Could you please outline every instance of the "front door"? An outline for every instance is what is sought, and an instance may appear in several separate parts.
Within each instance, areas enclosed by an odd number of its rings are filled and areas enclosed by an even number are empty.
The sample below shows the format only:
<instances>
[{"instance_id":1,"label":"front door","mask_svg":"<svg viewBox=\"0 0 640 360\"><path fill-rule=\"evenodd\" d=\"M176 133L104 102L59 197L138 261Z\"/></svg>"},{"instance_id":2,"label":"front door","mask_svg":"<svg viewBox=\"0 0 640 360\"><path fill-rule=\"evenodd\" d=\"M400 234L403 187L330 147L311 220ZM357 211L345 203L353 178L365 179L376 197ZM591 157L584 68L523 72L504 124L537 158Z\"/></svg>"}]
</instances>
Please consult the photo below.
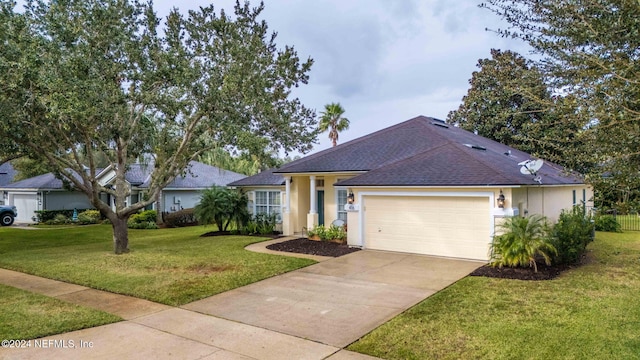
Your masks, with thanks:
<instances>
[{"instance_id":1,"label":"front door","mask_svg":"<svg viewBox=\"0 0 640 360\"><path fill-rule=\"evenodd\" d=\"M318 191L317 192L317 203L318 223L320 225L324 225L324 190L320 190Z\"/></svg>"}]
</instances>

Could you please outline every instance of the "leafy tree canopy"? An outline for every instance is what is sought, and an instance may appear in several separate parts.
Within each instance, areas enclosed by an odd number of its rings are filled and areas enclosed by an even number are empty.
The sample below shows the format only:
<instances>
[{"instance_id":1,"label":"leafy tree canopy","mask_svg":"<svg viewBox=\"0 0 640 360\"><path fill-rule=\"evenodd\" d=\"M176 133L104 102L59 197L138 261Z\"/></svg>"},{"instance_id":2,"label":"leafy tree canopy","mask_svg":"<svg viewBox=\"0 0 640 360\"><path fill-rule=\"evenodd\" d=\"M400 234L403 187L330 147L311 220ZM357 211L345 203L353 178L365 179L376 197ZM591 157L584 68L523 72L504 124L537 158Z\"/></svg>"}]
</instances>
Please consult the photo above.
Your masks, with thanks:
<instances>
[{"instance_id":1,"label":"leafy tree canopy","mask_svg":"<svg viewBox=\"0 0 640 360\"><path fill-rule=\"evenodd\" d=\"M254 7L236 2L233 16L209 6L191 11L186 16L173 9L166 19L157 18L151 2L133 0L27 0L24 13L14 12L14 1L0 0L0 118L0 157L23 155L45 162L49 168L65 177L77 190L82 191L113 225L115 253L128 252L127 217L155 201L163 187L184 171L188 163L209 148L229 146L253 153L267 149L307 152L317 137L315 114L291 96L291 89L307 82L312 60L300 61L293 47L277 48L275 33L269 33L266 22L258 19L265 5ZM151 153L154 159L148 198L135 204L125 204L129 191L124 175L130 161ZM106 157L114 173L114 180L107 185L96 181L96 154ZM115 200L115 209L100 200L99 193L109 193Z\"/></svg>"},{"instance_id":2,"label":"leafy tree canopy","mask_svg":"<svg viewBox=\"0 0 640 360\"><path fill-rule=\"evenodd\" d=\"M530 45L540 60L536 63L544 73L551 87L571 98L572 105L568 107L562 121L572 122L582 130L577 136L578 141L585 144L585 148L568 148L566 158L577 169L588 163L598 165L590 167L589 180L595 184L613 176L635 180L632 188L640 188L637 175L640 171L640 3L636 0L576 0L554 1L522 0L488 0L482 5L506 20L510 25L507 29L497 30L503 36L521 39ZM625 173L637 174L631 178L626 178Z\"/></svg>"},{"instance_id":3,"label":"leafy tree canopy","mask_svg":"<svg viewBox=\"0 0 640 360\"><path fill-rule=\"evenodd\" d=\"M469 82L471 86L458 109L449 113L447 121L470 131L540 157L562 163L566 146L570 146L575 134L578 129L570 123L562 121L559 109L568 100L560 97L552 97L542 74L537 68L523 57L515 52L491 49L491 59L480 59L477 65L479 71L474 72Z\"/></svg>"}]
</instances>

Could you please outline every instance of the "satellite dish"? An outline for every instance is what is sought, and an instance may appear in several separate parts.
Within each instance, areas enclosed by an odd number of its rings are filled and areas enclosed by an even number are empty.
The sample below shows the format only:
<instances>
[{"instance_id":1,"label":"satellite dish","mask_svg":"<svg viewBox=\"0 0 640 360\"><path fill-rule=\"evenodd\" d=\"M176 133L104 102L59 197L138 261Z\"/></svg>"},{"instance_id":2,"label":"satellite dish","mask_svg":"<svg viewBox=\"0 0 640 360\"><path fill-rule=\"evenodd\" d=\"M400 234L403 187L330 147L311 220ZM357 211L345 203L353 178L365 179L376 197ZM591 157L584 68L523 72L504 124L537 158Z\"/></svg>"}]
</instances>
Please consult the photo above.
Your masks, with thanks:
<instances>
[{"instance_id":1,"label":"satellite dish","mask_svg":"<svg viewBox=\"0 0 640 360\"><path fill-rule=\"evenodd\" d=\"M540 176L536 176L533 180L536 182L538 182L541 186L542 182L542 178Z\"/></svg>"},{"instance_id":2,"label":"satellite dish","mask_svg":"<svg viewBox=\"0 0 640 360\"><path fill-rule=\"evenodd\" d=\"M544 163L544 161L539 159L537 160L527 160L519 163L517 164L521 166L520 172L525 175L536 175L538 170L540 170Z\"/></svg>"}]
</instances>

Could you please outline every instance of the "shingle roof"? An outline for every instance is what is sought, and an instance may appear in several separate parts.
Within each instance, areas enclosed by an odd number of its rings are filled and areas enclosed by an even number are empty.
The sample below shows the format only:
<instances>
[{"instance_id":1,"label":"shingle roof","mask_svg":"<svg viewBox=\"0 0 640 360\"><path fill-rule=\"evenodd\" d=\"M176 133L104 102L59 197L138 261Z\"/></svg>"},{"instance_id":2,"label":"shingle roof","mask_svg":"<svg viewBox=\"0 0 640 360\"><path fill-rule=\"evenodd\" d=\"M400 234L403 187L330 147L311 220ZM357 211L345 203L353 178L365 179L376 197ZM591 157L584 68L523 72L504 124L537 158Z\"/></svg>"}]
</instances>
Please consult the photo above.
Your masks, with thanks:
<instances>
[{"instance_id":1,"label":"shingle roof","mask_svg":"<svg viewBox=\"0 0 640 360\"><path fill-rule=\"evenodd\" d=\"M457 186L516 185L535 185L534 176L521 174L518 163L532 158L530 155L507 146L429 117L419 116L418 117L295 161L280 168L276 173L298 173L364 171L368 172L336 184L343 186ZM566 175L559 165L546 162L538 173L544 185L584 183L578 175Z\"/></svg>"},{"instance_id":2,"label":"shingle roof","mask_svg":"<svg viewBox=\"0 0 640 360\"><path fill-rule=\"evenodd\" d=\"M224 186L229 182L238 180L247 176L200 163L193 161L190 164L190 171L184 176L180 176L167 186L167 188L180 189L190 189L205 188L215 185ZM24 189L63 189L63 182L55 176L52 172L6 185L5 188ZM138 186L142 188L148 187L148 183L150 179L150 175L153 169L153 163L149 164L131 164L125 175L126 180L134 186Z\"/></svg>"},{"instance_id":3,"label":"shingle roof","mask_svg":"<svg viewBox=\"0 0 640 360\"><path fill-rule=\"evenodd\" d=\"M228 184L228 186L281 186L285 184L285 180L282 175L272 173L277 169L273 168L271 169L265 170L257 174Z\"/></svg>"},{"instance_id":4,"label":"shingle roof","mask_svg":"<svg viewBox=\"0 0 640 360\"><path fill-rule=\"evenodd\" d=\"M245 178L245 175L222 169L191 160L187 172L184 176L177 176L174 180L164 188L179 189L202 189L210 187L214 185L219 186L225 186L229 183ZM148 187L149 180L140 187Z\"/></svg>"},{"instance_id":5,"label":"shingle roof","mask_svg":"<svg viewBox=\"0 0 640 360\"><path fill-rule=\"evenodd\" d=\"M10 162L6 162L2 164L0 164L0 186L2 186L11 183L16 173L15 169L13 167Z\"/></svg>"}]
</instances>

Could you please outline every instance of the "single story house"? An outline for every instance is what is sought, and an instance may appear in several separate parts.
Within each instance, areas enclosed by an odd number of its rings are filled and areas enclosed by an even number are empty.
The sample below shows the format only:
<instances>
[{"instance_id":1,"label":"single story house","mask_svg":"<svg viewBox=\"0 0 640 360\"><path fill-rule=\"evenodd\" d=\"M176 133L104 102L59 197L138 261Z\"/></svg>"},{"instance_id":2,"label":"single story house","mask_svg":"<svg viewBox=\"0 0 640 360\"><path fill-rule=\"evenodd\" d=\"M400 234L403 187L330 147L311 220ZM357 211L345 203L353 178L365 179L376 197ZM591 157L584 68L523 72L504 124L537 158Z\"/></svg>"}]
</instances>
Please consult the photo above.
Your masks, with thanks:
<instances>
[{"instance_id":1,"label":"single story house","mask_svg":"<svg viewBox=\"0 0 640 360\"><path fill-rule=\"evenodd\" d=\"M500 221L507 216L541 214L555 222L561 211L578 204L592 205L593 191L578 174L568 174L561 166L548 162L536 161L528 154L430 117L420 116L294 161L272 172L283 177L285 184L279 187L275 176L270 184L261 185L257 175L229 185L257 191L259 186L270 186L269 191L279 190L284 193L282 208L283 231L285 235L300 233L318 224L329 224L336 219L343 219L348 225L348 245L365 248L481 260L489 259L489 247Z\"/></svg>"},{"instance_id":2,"label":"single story house","mask_svg":"<svg viewBox=\"0 0 640 360\"><path fill-rule=\"evenodd\" d=\"M46 174L0 186L0 190L5 194L8 204L15 205L18 209L18 216L16 220L30 222L35 215L35 211L42 210L87 209L93 207L84 193L68 189L63 186L63 182L52 173ZM183 175L178 177L163 189L159 202L159 210L169 212L194 207L199 201L201 191L214 185L223 186L230 182L244 178L244 175L210 166L193 160L189 165L188 171ZM131 192L127 204L138 202L148 188L151 173L153 169L153 164L131 164L125 175L127 181L131 188ZM108 167L99 172L96 176L99 182L108 185L113 181L114 171ZM109 194L103 193L100 198L105 202L113 204ZM155 203L152 208L156 208Z\"/></svg>"},{"instance_id":3,"label":"single story house","mask_svg":"<svg viewBox=\"0 0 640 360\"><path fill-rule=\"evenodd\" d=\"M282 175L274 174L275 169L268 169L250 177L246 177L237 181L228 184L229 187L240 188L247 194L249 213L252 215L261 214L276 215L277 230L282 231L282 205L284 202L284 194L285 179Z\"/></svg>"}]
</instances>

